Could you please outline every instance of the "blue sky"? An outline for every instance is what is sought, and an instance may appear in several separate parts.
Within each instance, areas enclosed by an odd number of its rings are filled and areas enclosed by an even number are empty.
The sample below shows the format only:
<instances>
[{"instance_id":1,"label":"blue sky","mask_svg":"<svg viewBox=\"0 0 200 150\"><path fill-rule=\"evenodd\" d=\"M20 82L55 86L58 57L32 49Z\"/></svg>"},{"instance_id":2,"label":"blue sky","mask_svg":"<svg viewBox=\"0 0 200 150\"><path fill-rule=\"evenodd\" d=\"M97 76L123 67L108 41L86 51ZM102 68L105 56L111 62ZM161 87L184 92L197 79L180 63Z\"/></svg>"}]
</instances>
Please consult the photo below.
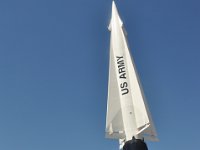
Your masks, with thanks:
<instances>
[{"instance_id":1,"label":"blue sky","mask_svg":"<svg viewBox=\"0 0 200 150\"><path fill-rule=\"evenodd\" d=\"M118 141L107 140L104 137L107 95L109 40L109 33L107 29L111 12L111 0L85 0L81 1L51 0L0 0L0 7L0 149L5 150L64 150L75 149L118 150ZM156 143L148 142L149 150L167 150L171 149L184 150L199 148L200 100L200 41L200 16L199 1L195 0L138 0L117 0L116 2L122 19L127 30L129 43L143 86L159 137L160 141Z\"/></svg>"}]
</instances>

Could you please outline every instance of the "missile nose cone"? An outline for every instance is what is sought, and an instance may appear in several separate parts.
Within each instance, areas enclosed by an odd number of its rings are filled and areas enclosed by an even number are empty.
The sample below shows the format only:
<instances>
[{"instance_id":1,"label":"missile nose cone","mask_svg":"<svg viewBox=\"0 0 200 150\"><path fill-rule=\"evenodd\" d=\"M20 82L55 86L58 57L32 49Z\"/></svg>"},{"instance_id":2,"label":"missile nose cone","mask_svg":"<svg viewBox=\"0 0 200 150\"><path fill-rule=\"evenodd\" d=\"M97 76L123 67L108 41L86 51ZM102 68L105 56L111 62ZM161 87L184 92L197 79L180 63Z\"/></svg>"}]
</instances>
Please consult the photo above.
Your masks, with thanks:
<instances>
[{"instance_id":1,"label":"missile nose cone","mask_svg":"<svg viewBox=\"0 0 200 150\"><path fill-rule=\"evenodd\" d=\"M113 0L112 5L112 18L116 16L117 17L119 17L119 15L115 2Z\"/></svg>"},{"instance_id":2,"label":"missile nose cone","mask_svg":"<svg viewBox=\"0 0 200 150\"><path fill-rule=\"evenodd\" d=\"M115 11L118 9L117 8L114 0L112 3L112 11L116 10Z\"/></svg>"},{"instance_id":3,"label":"missile nose cone","mask_svg":"<svg viewBox=\"0 0 200 150\"><path fill-rule=\"evenodd\" d=\"M112 5L112 14L110 24L108 28L109 28L110 31L112 27L113 22L114 23L116 24L116 22L119 22L119 26L120 24L121 28L123 23L119 15L115 2L113 0Z\"/></svg>"}]
</instances>

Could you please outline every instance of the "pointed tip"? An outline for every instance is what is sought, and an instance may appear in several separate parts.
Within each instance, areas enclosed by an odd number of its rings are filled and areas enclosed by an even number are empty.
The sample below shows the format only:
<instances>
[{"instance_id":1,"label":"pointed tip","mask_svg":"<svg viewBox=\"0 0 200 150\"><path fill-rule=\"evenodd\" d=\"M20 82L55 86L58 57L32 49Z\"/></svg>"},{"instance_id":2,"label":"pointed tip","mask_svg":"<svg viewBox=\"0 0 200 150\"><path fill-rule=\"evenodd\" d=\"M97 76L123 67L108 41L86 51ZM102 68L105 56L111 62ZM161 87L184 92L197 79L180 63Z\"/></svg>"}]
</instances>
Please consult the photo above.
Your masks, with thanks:
<instances>
[{"instance_id":1,"label":"pointed tip","mask_svg":"<svg viewBox=\"0 0 200 150\"><path fill-rule=\"evenodd\" d=\"M114 0L113 0L112 5L112 17L116 16L114 17L119 18L120 22L122 22L120 16L116 5Z\"/></svg>"},{"instance_id":2,"label":"pointed tip","mask_svg":"<svg viewBox=\"0 0 200 150\"><path fill-rule=\"evenodd\" d=\"M112 7L112 16L116 16L120 18L118 10L114 0L113 0Z\"/></svg>"},{"instance_id":3,"label":"pointed tip","mask_svg":"<svg viewBox=\"0 0 200 150\"><path fill-rule=\"evenodd\" d=\"M116 10L115 11L117 10L117 8L114 0L112 2L112 11Z\"/></svg>"},{"instance_id":4,"label":"pointed tip","mask_svg":"<svg viewBox=\"0 0 200 150\"><path fill-rule=\"evenodd\" d=\"M113 0L112 2L112 6L116 6L115 3L115 1Z\"/></svg>"},{"instance_id":5,"label":"pointed tip","mask_svg":"<svg viewBox=\"0 0 200 150\"><path fill-rule=\"evenodd\" d=\"M112 14L110 23L108 27L108 28L111 32L112 25L110 24L114 21L115 23L116 21L120 23L119 24L121 27L123 23L119 15L118 10L116 6L115 1L113 0L112 3Z\"/></svg>"}]
</instances>

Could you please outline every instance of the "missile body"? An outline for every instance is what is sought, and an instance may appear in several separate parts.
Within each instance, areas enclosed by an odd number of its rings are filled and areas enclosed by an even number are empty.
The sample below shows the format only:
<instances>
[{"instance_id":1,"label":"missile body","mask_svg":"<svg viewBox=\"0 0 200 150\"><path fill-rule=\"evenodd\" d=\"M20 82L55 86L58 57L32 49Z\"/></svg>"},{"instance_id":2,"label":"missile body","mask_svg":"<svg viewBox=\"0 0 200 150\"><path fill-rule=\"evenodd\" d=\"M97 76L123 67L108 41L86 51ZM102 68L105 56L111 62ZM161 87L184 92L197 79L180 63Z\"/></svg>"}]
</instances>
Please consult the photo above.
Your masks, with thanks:
<instances>
[{"instance_id":1,"label":"missile body","mask_svg":"<svg viewBox=\"0 0 200 150\"><path fill-rule=\"evenodd\" d=\"M106 126L106 137L113 139L118 139L120 144L120 148L121 150L124 146L124 150L146 150L144 140L150 140L155 141L157 140L157 136L151 116L138 75L136 69L133 58L131 56L127 42L126 38L127 34L124 28L123 23L120 17L114 1L113 0L112 7L112 14L110 23L108 27L111 33L110 36L110 51L109 72L108 95L107 107ZM139 149L137 147L133 148L135 144L138 145L138 143L143 143L144 147ZM132 147L132 149L129 148Z\"/></svg>"}]
</instances>

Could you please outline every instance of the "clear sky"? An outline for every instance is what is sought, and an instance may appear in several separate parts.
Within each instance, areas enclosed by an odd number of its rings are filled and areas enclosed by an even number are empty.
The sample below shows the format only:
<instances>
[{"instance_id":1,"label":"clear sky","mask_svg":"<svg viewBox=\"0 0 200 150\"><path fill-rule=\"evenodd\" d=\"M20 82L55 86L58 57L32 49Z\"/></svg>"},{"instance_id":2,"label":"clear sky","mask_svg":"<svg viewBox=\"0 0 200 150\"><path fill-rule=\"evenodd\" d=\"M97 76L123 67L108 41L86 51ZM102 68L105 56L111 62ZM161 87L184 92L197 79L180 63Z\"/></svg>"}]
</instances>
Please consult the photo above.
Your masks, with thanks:
<instances>
[{"instance_id":1,"label":"clear sky","mask_svg":"<svg viewBox=\"0 0 200 150\"><path fill-rule=\"evenodd\" d=\"M75 0L71 1L65 0L0 0L0 7L0 150L7 150L95 150L118 150L118 142L110 140L104 138L107 95L109 44L109 33L107 29L111 12L111 0ZM200 2L196 0L116 0L119 12L127 30L129 43L143 86L159 137L160 141L156 143L148 142L149 150L182 150L195 149L199 148L200 99Z\"/></svg>"}]
</instances>

